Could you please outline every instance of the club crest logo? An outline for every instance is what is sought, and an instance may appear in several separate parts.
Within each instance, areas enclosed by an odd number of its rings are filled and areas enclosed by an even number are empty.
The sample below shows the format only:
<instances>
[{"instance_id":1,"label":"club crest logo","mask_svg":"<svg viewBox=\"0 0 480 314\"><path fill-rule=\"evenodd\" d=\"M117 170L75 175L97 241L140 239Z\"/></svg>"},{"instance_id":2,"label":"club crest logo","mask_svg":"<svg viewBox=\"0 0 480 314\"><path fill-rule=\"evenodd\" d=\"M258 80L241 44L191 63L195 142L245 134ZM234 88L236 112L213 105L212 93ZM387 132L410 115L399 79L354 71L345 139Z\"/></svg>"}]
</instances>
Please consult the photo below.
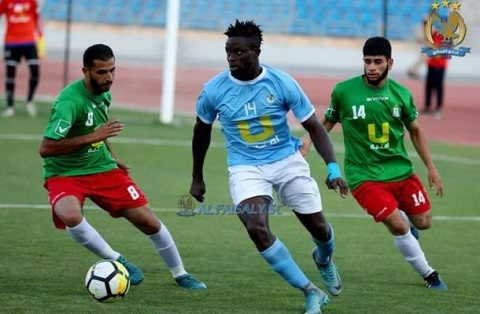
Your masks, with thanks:
<instances>
[{"instance_id":1,"label":"club crest logo","mask_svg":"<svg viewBox=\"0 0 480 314\"><path fill-rule=\"evenodd\" d=\"M177 215L179 216L186 217L195 216L196 214L194 210L195 208L195 202L194 198L190 195L186 194L181 196L178 202L178 210Z\"/></svg>"},{"instance_id":2,"label":"club crest logo","mask_svg":"<svg viewBox=\"0 0 480 314\"><path fill-rule=\"evenodd\" d=\"M470 53L470 48L464 47L454 48L461 44L465 38L467 29L464 19L459 13L461 4L458 2L452 3L446 0L444 0L439 4L436 0L431 4L432 10L425 23L425 36L430 46L422 48L422 52L427 54L430 57L441 55L451 59L451 56L456 56L463 57L466 53Z\"/></svg>"}]
</instances>

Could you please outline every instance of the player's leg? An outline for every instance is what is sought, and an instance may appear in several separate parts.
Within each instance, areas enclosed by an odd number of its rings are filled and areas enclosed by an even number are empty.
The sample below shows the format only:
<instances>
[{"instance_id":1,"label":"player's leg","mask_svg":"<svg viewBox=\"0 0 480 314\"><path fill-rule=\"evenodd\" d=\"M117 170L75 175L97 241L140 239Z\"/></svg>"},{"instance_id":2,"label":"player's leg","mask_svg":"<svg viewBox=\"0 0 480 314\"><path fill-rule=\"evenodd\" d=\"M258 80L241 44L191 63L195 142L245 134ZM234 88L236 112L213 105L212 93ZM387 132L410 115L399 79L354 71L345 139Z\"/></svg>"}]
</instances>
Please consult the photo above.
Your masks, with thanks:
<instances>
[{"instance_id":1,"label":"player's leg","mask_svg":"<svg viewBox=\"0 0 480 314\"><path fill-rule=\"evenodd\" d=\"M186 271L183 264L181 257L173 238L165 224L161 223L151 210L150 206L147 204L141 207L123 210L121 215L127 219L141 231L148 236L153 245L154 249L167 266L175 280L179 286L193 290L203 290L207 288L205 284Z\"/></svg>"},{"instance_id":2,"label":"player's leg","mask_svg":"<svg viewBox=\"0 0 480 314\"><path fill-rule=\"evenodd\" d=\"M206 285L185 271L181 258L175 243L167 227L161 223L152 211L147 199L143 193L133 181L126 172L119 169L116 169L109 172L95 175L97 184L101 184L101 187L96 189L90 197L96 204L105 209L114 217L123 217L127 219L141 231L148 236L153 245L155 250L167 266L178 284L183 287L194 290L201 290L206 288ZM125 260L123 264L129 269L132 278L132 272L129 267L133 269L140 281L143 279L143 274L136 266ZM102 191L100 194L96 191Z\"/></svg>"},{"instance_id":3,"label":"player's leg","mask_svg":"<svg viewBox=\"0 0 480 314\"><path fill-rule=\"evenodd\" d=\"M7 105L5 110L1 113L3 117L10 117L15 114L14 103L15 80L16 74L16 69L18 64L20 60L20 56L17 48L9 48L5 47L4 55L6 70L5 84L6 94L6 101Z\"/></svg>"},{"instance_id":4,"label":"player's leg","mask_svg":"<svg viewBox=\"0 0 480 314\"><path fill-rule=\"evenodd\" d=\"M425 86L425 106L423 112L424 113L428 114L430 110L431 104L431 99L434 88L434 71L432 67L428 67L427 72L427 76Z\"/></svg>"},{"instance_id":5,"label":"player's leg","mask_svg":"<svg viewBox=\"0 0 480 314\"><path fill-rule=\"evenodd\" d=\"M321 277L329 292L333 295L340 295L342 287L341 279L336 267L333 262L332 255L335 245L335 238L332 226L327 222L323 213L320 193L316 181L310 175L309 165L299 153L290 158L288 165L283 165L284 169L289 169L287 173L283 173L279 181L274 186L280 201L293 210L297 217L306 229L309 231L316 246L312 251L312 255L316 265L320 272Z\"/></svg>"},{"instance_id":6,"label":"player's leg","mask_svg":"<svg viewBox=\"0 0 480 314\"><path fill-rule=\"evenodd\" d=\"M52 208L53 219L56 227L60 229L66 229L70 236L78 243L93 253L105 259L111 259L116 260L120 255L118 252L114 251L102 237L88 222L83 215L82 209L85 198L81 186L77 184L75 178L69 177L52 177L46 181L45 186L49 193L49 198Z\"/></svg>"},{"instance_id":7,"label":"player's leg","mask_svg":"<svg viewBox=\"0 0 480 314\"><path fill-rule=\"evenodd\" d=\"M292 286L302 291L305 295L307 312L316 313L320 313L320 307L329 301L328 296L314 285L306 276L293 259L287 247L277 238L271 233L268 220L268 210L260 210L270 207L273 200L271 183L266 176L273 173L275 169L271 169L268 165L259 167L249 166L237 166L229 167L229 178L230 190L233 202L237 208L238 216L245 228L250 238L263 258L272 268L276 272L288 283Z\"/></svg>"},{"instance_id":8,"label":"player's leg","mask_svg":"<svg viewBox=\"0 0 480 314\"><path fill-rule=\"evenodd\" d=\"M401 208L410 214L411 208L405 201L409 198L413 200L412 193L416 193L412 190L413 181L406 180L399 183L388 183L366 182L351 192L352 194L363 208L374 218L376 222L382 222L387 228L393 236L396 247L406 260L424 279L430 275L436 273L434 269L428 264L427 260L418 240L412 234L408 223L398 208L399 204L395 195L396 192L403 193L404 198L399 197ZM422 209L424 205L418 205L418 201L416 204ZM443 289L442 287L434 287L432 288ZM415 201L410 201L411 205Z\"/></svg>"},{"instance_id":9,"label":"player's leg","mask_svg":"<svg viewBox=\"0 0 480 314\"><path fill-rule=\"evenodd\" d=\"M412 224L418 229L423 230L430 228L432 223L432 214L430 209L431 207L428 195L421 181L415 173L412 176L400 182L395 184L395 191L398 202L398 206L401 207L408 216ZM437 271L430 267L429 271L421 273L424 269L417 269L414 267L417 271L424 279L426 287L438 290L446 290L447 288L446 284L442 281ZM419 256L423 255L423 259L422 263L428 264L425 255L418 243L418 249L422 252Z\"/></svg>"},{"instance_id":10,"label":"player's leg","mask_svg":"<svg viewBox=\"0 0 480 314\"><path fill-rule=\"evenodd\" d=\"M32 45L24 48L25 50L25 57L27 61L29 68L30 72L29 85L27 97L26 108L27 113L32 117L36 116L37 110L36 112L36 107L33 101L34 94L38 85L40 73L39 64L39 58L38 60L36 45Z\"/></svg>"}]
</instances>

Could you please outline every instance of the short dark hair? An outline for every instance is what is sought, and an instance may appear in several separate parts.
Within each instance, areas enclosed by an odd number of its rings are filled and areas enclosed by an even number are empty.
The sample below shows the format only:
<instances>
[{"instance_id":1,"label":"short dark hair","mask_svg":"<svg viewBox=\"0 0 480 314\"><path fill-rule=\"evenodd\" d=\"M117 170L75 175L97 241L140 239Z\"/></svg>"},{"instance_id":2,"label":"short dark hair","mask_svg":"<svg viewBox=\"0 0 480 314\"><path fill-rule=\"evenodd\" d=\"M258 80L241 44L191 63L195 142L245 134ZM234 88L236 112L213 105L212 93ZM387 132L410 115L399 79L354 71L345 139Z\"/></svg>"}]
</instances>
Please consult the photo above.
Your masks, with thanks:
<instances>
[{"instance_id":1,"label":"short dark hair","mask_svg":"<svg viewBox=\"0 0 480 314\"><path fill-rule=\"evenodd\" d=\"M384 56L388 59L392 58L391 57L391 53L392 49L389 40L383 37L372 37L367 40L364 45L363 50L363 55L366 56L366 55L373 56L380 55Z\"/></svg>"},{"instance_id":2,"label":"short dark hair","mask_svg":"<svg viewBox=\"0 0 480 314\"><path fill-rule=\"evenodd\" d=\"M224 34L229 37L239 36L249 38L252 45L256 48L260 48L263 41L262 31L259 25L255 24L254 20L246 21L239 21L237 18L235 24L236 25L230 24L228 28Z\"/></svg>"},{"instance_id":3,"label":"short dark hair","mask_svg":"<svg viewBox=\"0 0 480 314\"><path fill-rule=\"evenodd\" d=\"M91 46L85 50L83 57L83 66L89 68L93 67L94 60L98 60L107 61L113 58L115 58L112 50L109 46L102 44L96 44L92 46Z\"/></svg>"}]
</instances>

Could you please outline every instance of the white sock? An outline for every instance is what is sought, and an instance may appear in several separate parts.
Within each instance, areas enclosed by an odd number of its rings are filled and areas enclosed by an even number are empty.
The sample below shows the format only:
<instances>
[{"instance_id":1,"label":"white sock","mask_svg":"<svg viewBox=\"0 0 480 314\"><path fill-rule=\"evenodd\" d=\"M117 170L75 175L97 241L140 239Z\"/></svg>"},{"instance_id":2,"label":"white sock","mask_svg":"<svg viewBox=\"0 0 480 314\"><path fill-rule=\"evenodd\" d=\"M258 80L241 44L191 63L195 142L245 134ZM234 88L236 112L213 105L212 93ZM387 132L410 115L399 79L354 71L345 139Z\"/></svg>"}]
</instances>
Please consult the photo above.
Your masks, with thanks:
<instances>
[{"instance_id":1,"label":"white sock","mask_svg":"<svg viewBox=\"0 0 480 314\"><path fill-rule=\"evenodd\" d=\"M413 227L414 229L414 226L407 215L404 211L400 210L400 212L409 225L411 229Z\"/></svg>"},{"instance_id":2,"label":"white sock","mask_svg":"<svg viewBox=\"0 0 480 314\"><path fill-rule=\"evenodd\" d=\"M403 255L407 261L422 277L428 276L430 274L434 271L429 265L426 259L425 255L420 246L419 242L413 236L409 230L407 234L398 236L394 236L394 241L397 248Z\"/></svg>"},{"instance_id":3,"label":"white sock","mask_svg":"<svg viewBox=\"0 0 480 314\"><path fill-rule=\"evenodd\" d=\"M183 275L187 273L184 268L181 258L175 243L172 237L167 228L164 224L162 224L159 232L155 234L149 236L149 237L153 244L154 248L165 263L169 269L172 274L174 278Z\"/></svg>"},{"instance_id":4,"label":"white sock","mask_svg":"<svg viewBox=\"0 0 480 314\"><path fill-rule=\"evenodd\" d=\"M74 240L92 252L101 257L105 259L109 259L116 260L121 254L112 249L109 245L95 229L83 218L82 222L76 226L72 227L66 227L67 231Z\"/></svg>"}]
</instances>

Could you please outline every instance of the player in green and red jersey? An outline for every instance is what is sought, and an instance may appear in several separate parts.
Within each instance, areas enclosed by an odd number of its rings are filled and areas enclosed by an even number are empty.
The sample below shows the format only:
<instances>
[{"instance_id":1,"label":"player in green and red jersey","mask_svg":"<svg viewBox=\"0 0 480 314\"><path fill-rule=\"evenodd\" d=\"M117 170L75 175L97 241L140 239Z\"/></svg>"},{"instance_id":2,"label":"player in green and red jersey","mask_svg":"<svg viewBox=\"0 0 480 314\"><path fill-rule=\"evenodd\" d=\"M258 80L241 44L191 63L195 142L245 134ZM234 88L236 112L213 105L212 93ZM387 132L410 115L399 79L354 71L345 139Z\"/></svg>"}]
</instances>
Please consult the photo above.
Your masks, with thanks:
<instances>
[{"instance_id":1,"label":"player in green and red jersey","mask_svg":"<svg viewBox=\"0 0 480 314\"><path fill-rule=\"evenodd\" d=\"M362 207L378 222L382 222L394 237L394 241L398 249L412 266L424 279L426 287L444 291L448 287L443 283L438 274L428 263L418 241L418 229L428 229L431 225L430 201L422 183L414 172L414 168L404 146L405 129L407 129L415 149L428 169L428 180L430 187L436 186L438 196L443 196L443 183L431 157L426 138L417 120L417 113L412 96L406 87L388 77L388 72L393 66L390 41L382 37L374 37L367 40L363 48L364 74L338 83L332 92L331 103L322 120L327 131L331 130L337 122L342 124L345 146L345 175L353 196ZM302 153L306 156L311 140L304 135Z\"/></svg>"},{"instance_id":2,"label":"player in green and red jersey","mask_svg":"<svg viewBox=\"0 0 480 314\"><path fill-rule=\"evenodd\" d=\"M49 192L49 201L52 207L55 226L61 229L66 229L73 239L92 252L105 259L117 260L127 268L133 285L139 284L144 278L142 271L123 257L119 252L113 250L97 231L88 223L83 214L83 204L87 197L103 209L109 212L112 217L124 217L150 238L155 250L168 267L179 286L196 291L206 289L206 285L185 271L182 260L172 237L165 225L161 223L153 213L145 196L128 174L129 167L121 162L111 148L107 138L116 136L122 131L123 125L117 120L108 120L108 109L111 104L111 95L110 88L114 81L116 67L113 52L110 47L102 44L90 46L85 52L83 58L83 68L84 78L73 82L62 90L53 104L50 117L39 152L44 159L44 171L45 187Z\"/></svg>"}]
</instances>

